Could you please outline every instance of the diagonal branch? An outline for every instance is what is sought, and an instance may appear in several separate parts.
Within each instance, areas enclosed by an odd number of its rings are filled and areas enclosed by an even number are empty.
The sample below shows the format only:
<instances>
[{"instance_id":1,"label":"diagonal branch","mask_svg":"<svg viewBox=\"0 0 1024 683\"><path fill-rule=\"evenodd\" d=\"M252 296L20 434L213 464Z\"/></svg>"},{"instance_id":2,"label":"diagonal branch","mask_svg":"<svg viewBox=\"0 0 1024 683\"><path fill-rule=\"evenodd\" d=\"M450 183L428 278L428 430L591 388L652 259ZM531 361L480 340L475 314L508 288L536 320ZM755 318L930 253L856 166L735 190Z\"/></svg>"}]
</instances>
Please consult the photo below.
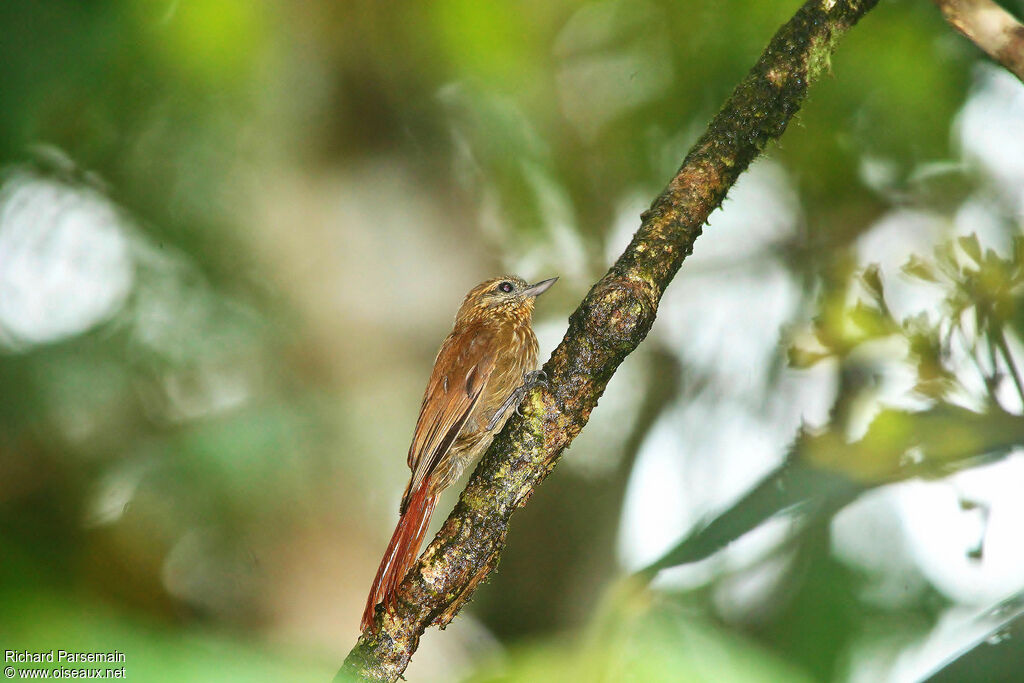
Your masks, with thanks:
<instances>
[{"instance_id":1,"label":"diagonal branch","mask_svg":"<svg viewBox=\"0 0 1024 683\"><path fill-rule=\"evenodd\" d=\"M1024 83L1024 26L1006 10L991 0L933 0L949 23L993 59L1015 75Z\"/></svg>"},{"instance_id":2,"label":"diagonal branch","mask_svg":"<svg viewBox=\"0 0 1024 683\"><path fill-rule=\"evenodd\" d=\"M372 628L364 632L344 663L337 680L357 679L393 682L404 671L425 629L433 623L446 624L498 562L513 511L524 505L586 423L610 378L624 358L640 344L653 324L661 296L692 247L710 213L719 206L732 184L770 141L780 136L803 102L809 84L826 69L838 38L877 4L877 0L810 0L782 27L687 156L676 176L642 216L642 224L623 254L604 277L596 283L572 315L565 337L545 366L549 388L532 390L524 402L521 416L513 416L485 454L450 516L398 590L394 610L378 609Z\"/></svg>"}]
</instances>

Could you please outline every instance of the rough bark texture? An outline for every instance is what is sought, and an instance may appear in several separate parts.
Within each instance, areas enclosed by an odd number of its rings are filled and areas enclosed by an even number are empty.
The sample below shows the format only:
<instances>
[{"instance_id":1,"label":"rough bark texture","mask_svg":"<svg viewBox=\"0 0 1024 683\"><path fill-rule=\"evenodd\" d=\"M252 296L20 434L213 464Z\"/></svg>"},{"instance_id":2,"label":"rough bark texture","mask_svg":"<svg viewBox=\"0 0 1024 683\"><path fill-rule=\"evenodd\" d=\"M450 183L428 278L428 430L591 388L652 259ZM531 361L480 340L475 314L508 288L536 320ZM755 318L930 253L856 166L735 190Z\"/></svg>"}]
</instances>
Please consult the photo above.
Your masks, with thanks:
<instances>
[{"instance_id":1,"label":"rough bark texture","mask_svg":"<svg viewBox=\"0 0 1024 683\"><path fill-rule=\"evenodd\" d=\"M614 371L645 337L654 322L662 293L692 249L710 213L719 206L731 185L771 140L780 136L803 101L809 84L826 68L837 39L875 5L878 0L810 0L780 30L684 160L681 169L642 217L642 225L623 254L571 315L567 334L545 366L549 384L530 393L521 407L522 416L514 416L483 457L451 515L398 590L394 611L378 608L373 629L365 631L345 661L337 680L395 681L404 671L425 629L433 623L446 624L498 562L512 513L525 504L584 426Z\"/></svg>"},{"instance_id":2,"label":"rough bark texture","mask_svg":"<svg viewBox=\"0 0 1024 683\"><path fill-rule=\"evenodd\" d=\"M949 23L991 57L1024 82L1024 26L1003 8L991 0L934 0Z\"/></svg>"}]
</instances>

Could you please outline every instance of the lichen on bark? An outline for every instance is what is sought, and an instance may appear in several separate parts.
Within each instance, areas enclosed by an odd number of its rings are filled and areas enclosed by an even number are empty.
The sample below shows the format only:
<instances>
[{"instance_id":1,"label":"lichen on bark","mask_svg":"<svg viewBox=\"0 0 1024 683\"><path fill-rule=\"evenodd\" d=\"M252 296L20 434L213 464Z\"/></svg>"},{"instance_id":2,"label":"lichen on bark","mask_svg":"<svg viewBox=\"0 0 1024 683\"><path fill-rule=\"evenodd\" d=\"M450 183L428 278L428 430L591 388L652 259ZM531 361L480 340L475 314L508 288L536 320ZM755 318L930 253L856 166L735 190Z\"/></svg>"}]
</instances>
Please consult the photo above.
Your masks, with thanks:
<instances>
[{"instance_id":1,"label":"lichen on bark","mask_svg":"<svg viewBox=\"0 0 1024 683\"><path fill-rule=\"evenodd\" d=\"M653 324L663 291L689 254L710 213L719 206L730 186L771 140L781 135L805 98L808 85L827 68L838 38L876 4L878 0L813 0L804 4L779 31L685 158L681 168L641 218L641 226L626 249L604 277L594 285L570 318L568 331L544 368L548 386L534 389L485 453L451 514L399 588L394 609L378 608L372 628L364 632L344 663L337 680L395 681L405 669L425 629L434 622L446 623L471 596L473 591L497 563L514 510L524 505L586 423L612 375L624 358L642 342Z\"/></svg>"}]
</instances>

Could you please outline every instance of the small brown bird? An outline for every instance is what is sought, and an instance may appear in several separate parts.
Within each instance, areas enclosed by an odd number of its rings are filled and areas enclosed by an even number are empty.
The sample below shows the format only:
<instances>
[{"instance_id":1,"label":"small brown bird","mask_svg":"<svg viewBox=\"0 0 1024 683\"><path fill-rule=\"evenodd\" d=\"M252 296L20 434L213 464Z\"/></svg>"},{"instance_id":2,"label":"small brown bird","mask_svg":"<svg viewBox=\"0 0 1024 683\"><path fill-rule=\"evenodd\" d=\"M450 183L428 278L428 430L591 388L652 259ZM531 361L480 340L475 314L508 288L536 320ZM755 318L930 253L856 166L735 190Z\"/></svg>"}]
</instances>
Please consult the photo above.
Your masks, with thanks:
<instances>
[{"instance_id":1,"label":"small brown bird","mask_svg":"<svg viewBox=\"0 0 1024 683\"><path fill-rule=\"evenodd\" d=\"M530 285L519 277L503 277L482 282L468 293L457 314L454 328L441 345L426 389L408 455L412 475L400 505L400 518L374 580L360 624L363 631L371 625L376 604L390 605L396 589L416 559L438 497L461 473L469 462L484 451L528 389L538 381L542 373L537 372L538 344L531 326L535 298L550 288L558 278L552 278Z\"/></svg>"}]
</instances>

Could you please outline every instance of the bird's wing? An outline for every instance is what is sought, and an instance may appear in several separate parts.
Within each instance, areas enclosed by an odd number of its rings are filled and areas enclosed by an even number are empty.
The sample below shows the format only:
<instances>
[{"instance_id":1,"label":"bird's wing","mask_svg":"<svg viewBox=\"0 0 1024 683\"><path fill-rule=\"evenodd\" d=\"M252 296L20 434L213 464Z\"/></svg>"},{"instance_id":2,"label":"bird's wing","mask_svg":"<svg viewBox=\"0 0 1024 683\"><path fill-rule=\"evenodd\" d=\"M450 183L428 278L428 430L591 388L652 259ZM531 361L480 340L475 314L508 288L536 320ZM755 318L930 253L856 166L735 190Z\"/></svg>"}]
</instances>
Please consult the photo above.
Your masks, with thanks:
<instances>
[{"instance_id":1,"label":"bird's wing","mask_svg":"<svg viewBox=\"0 0 1024 683\"><path fill-rule=\"evenodd\" d=\"M409 498L430 475L446 455L481 399L495 366L495 358L491 336L486 328L475 327L453 332L444 342L437 356L432 374L426 390L408 456L408 463L413 475L402 505L403 510Z\"/></svg>"}]
</instances>

